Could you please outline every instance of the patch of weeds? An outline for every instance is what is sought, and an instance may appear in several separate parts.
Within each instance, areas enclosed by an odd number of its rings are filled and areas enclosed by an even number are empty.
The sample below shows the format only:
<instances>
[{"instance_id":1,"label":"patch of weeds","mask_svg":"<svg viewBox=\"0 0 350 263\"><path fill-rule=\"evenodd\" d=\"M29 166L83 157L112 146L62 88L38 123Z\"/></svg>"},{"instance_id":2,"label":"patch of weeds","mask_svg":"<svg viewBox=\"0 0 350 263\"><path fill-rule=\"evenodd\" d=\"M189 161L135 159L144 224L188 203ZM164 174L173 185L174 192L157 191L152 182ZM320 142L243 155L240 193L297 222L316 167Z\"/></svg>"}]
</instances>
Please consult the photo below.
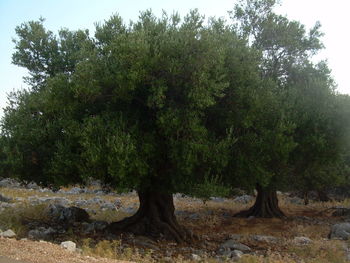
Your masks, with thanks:
<instances>
[{"instance_id":1,"label":"patch of weeds","mask_svg":"<svg viewBox=\"0 0 350 263\"><path fill-rule=\"evenodd\" d=\"M345 257L345 252L342 244L338 241L315 241L311 244L306 246L292 246L289 248L289 252L294 254L300 258L304 259L305 262L316 263L341 263L346 262Z\"/></svg>"},{"instance_id":2,"label":"patch of weeds","mask_svg":"<svg viewBox=\"0 0 350 263\"><path fill-rule=\"evenodd\" d=\"M47 216L45 211L47 206L46 204L32 205L24 204L16 207L7 208L0 213L0 225L3 230L11 229L20 237L25 236L28 230L27 222L36 221L47 221Z\"/></svg>"},{"instance_id":3,"label":"patch of weeds","mask_svg":"<svg viewBox=\"0 0 350 263\"><path fill-rule=\"evenodd\" d=\"M295 261L294 259L287 255L283 255L276 253L267 253L269 254L265 257L263 256L245 255L236 262L239 263L296 263L300 261Z\"/></svg>"},{"instance_id":4,"label":"patch of weeds","mask_svg":"<svg viewBox=\"0 0 350 263\"><path fill-rule=\"evenodd\" d=\"M153 253L152 251L148 250L143 253L140 253L139 250L130 247L126 247L122 246L122 242L119 240L107 241L109 240L104 240L96 242L95 240L89 239L83 239L81 247L83 254L96 257L96 256L101 257L120 260L131 260L134 262L155 262L152 257Z\"/></svg>"},{"instance_id":5,"label":"patch of weeds","mask_svg":"<svg viewBox=\"0 0 350 263\"><path fill-rule=\"evenodd\" d=\"M109 223L119 221L131 215L117 210L108 210L110 209L102 211L101 210L96 213L95 215L91 215L91 219L96 220L105 221Z\"/></svg>"},{"instance_id":6,"label":"patch of weeds","mask_svg":"<svg viewBox=\"0 0 350 263\"><path fill-rule=\"evenodd\" d=\"M119 251L121 243L122 242L118 240L110 241L106 240L100 241L96 243L91 239L85 239L83 240L82 241L82 246L81 248L84 254L95 256L105 257L113 259L117 259L117 251Z\"/></svg>"}]
</instances>

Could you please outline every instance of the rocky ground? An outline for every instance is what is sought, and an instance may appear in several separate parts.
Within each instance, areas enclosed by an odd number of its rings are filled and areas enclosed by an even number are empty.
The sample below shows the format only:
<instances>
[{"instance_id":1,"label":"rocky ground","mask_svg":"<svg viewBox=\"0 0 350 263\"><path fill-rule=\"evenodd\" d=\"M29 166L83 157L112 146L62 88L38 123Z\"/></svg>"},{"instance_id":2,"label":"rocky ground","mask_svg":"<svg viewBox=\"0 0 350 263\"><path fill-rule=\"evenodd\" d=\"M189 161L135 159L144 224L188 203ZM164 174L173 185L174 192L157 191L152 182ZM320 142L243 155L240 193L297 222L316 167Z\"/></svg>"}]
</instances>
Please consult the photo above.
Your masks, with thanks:
<instances>
[{"instance_id":1,"label":"rocky ground","mask_svg":"<svg viewBox=\"0 0 350 263\"><path fill-rule=\"evenodd\" d=\"M179 221L199 237L193 244L178 244L162 240L152 240L146 237L129 235L113 236L104 231L109 223L133 214L137 210L138 204L137 196L134 192L123 194L105 191L97 181L86 187L73 187L59 190L55 192L49 189L40 187L34 183L23 184L7 178L0 181L0 255L30 262L61 263L72 262L119 262L123 260L137 262L252 262L327 262L342 263L350 259L348 245L350 233L349 201L321 203L315 202L305 206L300 198L279 193L281 207L287 215L287 219L265 219L251 218L245 219L232 217L235 213L252 205L254 197L247 195L242 195L229 199L214 197L206 202L179 194L174 195L177 216Z\"/></svg>"}]
</instances>

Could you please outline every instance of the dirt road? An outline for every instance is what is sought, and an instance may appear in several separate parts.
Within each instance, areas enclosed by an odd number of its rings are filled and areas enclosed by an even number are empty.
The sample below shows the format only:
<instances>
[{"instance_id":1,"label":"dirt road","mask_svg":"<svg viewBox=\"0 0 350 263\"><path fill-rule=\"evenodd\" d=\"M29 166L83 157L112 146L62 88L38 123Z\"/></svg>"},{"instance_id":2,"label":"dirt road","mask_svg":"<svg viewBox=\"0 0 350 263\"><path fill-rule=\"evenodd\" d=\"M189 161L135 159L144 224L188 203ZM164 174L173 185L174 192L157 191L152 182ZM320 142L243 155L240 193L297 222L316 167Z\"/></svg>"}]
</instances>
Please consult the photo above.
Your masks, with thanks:
<instances>
[{"instance_id":1,"label":"dirt road","mask_svg":"<svg viewBox=\"0 0 350 263\"><path fill-rule=\"evenodd\" d=\"M28 263L30 262L19 261L15 260L2 256L0 256L0 263Z\"/></svg>"},{"instance_id":2,"label":"dirt road","mask_svg":"<svg viewBox=\"0 0 350 263\"><path fill-rule=\"evenodd\" d=\"M129 261L124 261L102 258L98 258L86 256L80 254L75 252L71 252L66 250L62 248L58 245L47 242L42 242L26 240L19 240L3 238L0 238L0 263L133 263Z\"/></svg>"}]
</instances>

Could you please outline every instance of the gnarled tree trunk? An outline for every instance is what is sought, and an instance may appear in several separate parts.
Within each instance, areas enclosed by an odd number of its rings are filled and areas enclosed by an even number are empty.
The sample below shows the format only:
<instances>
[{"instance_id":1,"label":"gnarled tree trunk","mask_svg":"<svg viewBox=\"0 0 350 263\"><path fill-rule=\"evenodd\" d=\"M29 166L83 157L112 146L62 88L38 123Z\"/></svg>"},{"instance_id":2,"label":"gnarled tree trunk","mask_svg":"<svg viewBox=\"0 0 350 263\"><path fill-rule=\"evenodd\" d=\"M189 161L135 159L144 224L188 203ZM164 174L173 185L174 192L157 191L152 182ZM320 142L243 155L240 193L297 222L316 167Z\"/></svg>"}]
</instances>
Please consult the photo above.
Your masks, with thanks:
<instances>
[{"instance_id":1,"label":"gnarled tree trunk","mask_svg":"<svg viewBox=\"0 0 350 263\"><path fill-rule=\"evenodd\" d=\"M118 222L113 223L109 225L108 230L114 233L130 232L136 235L141 235L150 236L155 238L163 236L167 239L174 240L179 243L192 239L191 233L177 222L174 212L175 210L172 193L163 193L156 191L146 191L144 192L138 192L140 204L139 208L135 215L126 218Z\"/></svg>"},{"instance_id":2,"label":"gnarled tree trunk","mask_svg":"<svg viewBox=\"0 0 350 263\"><path fill-rule=\"evenodd\" d=\"M256 188L257 192L257 195L255 203L250 209L243 211L242 211L235 215L238 217L249 217L251 216L263 218L272 218L276 217L278 218L285 217L284 213L281 210L278 205L278 201L277 194L276 190L269 188L264 188L259 185L258 184Z\"/></svg>"}]
</instances>

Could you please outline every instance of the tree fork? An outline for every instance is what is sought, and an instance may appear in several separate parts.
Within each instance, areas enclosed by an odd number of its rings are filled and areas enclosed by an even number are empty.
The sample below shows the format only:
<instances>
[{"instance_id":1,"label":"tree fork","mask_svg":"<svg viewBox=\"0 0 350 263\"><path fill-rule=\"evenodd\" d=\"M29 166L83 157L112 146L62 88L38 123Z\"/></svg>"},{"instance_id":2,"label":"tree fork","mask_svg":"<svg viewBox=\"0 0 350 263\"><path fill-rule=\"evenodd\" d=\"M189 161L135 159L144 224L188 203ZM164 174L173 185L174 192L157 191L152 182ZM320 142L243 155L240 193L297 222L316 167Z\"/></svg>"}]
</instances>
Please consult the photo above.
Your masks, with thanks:
<instances>
[{"instance_id":1,"label":"tree fork","mask_svg":"<svg viewBox=\"0 0 350 263\"><path fill-rule=\"evenodd\" d=\"M107 229L107 231L114 233L130 232L136 235L143 235L155 238L162 236L170 240L174 240L179 243L190 242L193 237L192 233L178 223L174 213L175 209L173 201L173 197L171 193L162 193L155 191L147 191L138 193L140 204L138 211L132 216L124 219L118 222L111 223Z\"/></svg>"},{"instance_id":2,"label":"tree fork","mask_svg":"<svg viewBox=\"0 0 350 263\"><path fill-rule=\"evenodd\" d=\"M276 190L269 188L264 188L259 185L257 185L256 189L258 194L257 195L256 200L254 204L250 209L243 211L240 212L235 215L237 217L249 217L251 216L261 218L280 218L285 217L285 215L279 207L278 205L278 201L277 194Z\"/></svg>"}]
</instances>

